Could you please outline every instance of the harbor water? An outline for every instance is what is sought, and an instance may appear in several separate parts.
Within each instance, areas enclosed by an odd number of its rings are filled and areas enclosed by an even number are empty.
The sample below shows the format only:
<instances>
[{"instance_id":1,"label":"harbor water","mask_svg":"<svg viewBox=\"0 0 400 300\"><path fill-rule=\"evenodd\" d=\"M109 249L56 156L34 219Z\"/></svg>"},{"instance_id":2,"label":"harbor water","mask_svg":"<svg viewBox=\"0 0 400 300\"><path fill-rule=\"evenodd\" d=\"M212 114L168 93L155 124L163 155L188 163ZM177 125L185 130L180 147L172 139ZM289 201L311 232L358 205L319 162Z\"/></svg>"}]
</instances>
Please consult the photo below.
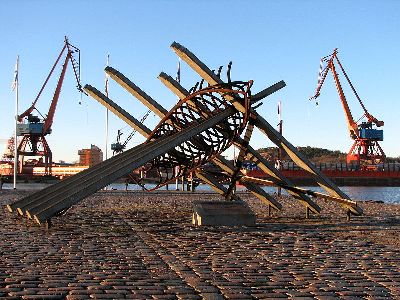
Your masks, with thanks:
<instances>
[{"instance_id":1,"label":"harbor water","mask_svg":"<svg viewBox=\"0 0 400 300\"><path fill-rule=\"evenodd\" d=\"M381 201L388 203L400 204L400 187L362 186L344 186L339 188L348 195L349 195L351 199L365 201L369 200L376 201ZM41 190L50 184L39 183L21 183L17 184L17 190ZM112 190L125 190L127 186L123 183L115 183L108 186L107 189ZM211 191L212 189L207 185L200 184L196 189L198 190ZM135 184L128 184L128 190L140 190L143 188ZM276 192L278 188L270 187L264 187L263 189L267 192L272 194ZM313 186L315 187L302 187L314 191L323 192L322 188ZM5 183L2 189L13 189L13 185L9 183ZM170 184L168 189L173 190L175 189L175 184ZM147 184L145 188L151 189L155 185ZM237 191L244 191L245 187L238 187ZM285 189L281 192L285 195ZM160 189L165 190L165 186Z\"/></svg>"}]
</instances>

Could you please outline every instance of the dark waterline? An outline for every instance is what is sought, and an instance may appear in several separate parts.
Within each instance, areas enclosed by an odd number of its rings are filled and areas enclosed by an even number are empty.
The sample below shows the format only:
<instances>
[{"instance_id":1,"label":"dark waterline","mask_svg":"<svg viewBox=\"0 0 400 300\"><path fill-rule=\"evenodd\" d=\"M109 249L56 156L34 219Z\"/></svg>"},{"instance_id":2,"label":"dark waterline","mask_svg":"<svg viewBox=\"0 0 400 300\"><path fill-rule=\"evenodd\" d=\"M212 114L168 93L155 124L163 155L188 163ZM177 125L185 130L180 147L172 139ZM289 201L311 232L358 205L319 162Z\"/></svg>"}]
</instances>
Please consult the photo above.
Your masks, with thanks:
<instances>
[{"instance_id":1,"label":"dark waterline","mask_svg":"<svg viewBox=\"0 0 400 300\"><path fill-rule=\"evenodd\" d=\"M354 200L364 200L383 201L386 203L391 203L400 204L400 187L389 187L357 186L345 186L340 188ZM17 190L39 190L45 188L49 184L27 183L22 183L17 185ZM115 183L108 186L108 189L125 190L125 183ZM212 189L207 185L198 185L197 190L211 191ZM140 186L133 184L129 184L128 190L139 190L142 188ZM273 194L278 190L272 187L264 187L263 189L267 192ZM318 191L323 192L323 189L319 187L303 187L314 191ZM13 185L8 183L3 185L3 189L13 189ZM175 190L175 185L170 183L169 188L171 190ZM238 191L245 190L243 187L238 187ZM150 188L155 186L150 184L145 187ZM163 187L160 189L164 190L167 188ZM283 194L286 194L284 190L283 189Z\"/></svg>"}]
</instances>

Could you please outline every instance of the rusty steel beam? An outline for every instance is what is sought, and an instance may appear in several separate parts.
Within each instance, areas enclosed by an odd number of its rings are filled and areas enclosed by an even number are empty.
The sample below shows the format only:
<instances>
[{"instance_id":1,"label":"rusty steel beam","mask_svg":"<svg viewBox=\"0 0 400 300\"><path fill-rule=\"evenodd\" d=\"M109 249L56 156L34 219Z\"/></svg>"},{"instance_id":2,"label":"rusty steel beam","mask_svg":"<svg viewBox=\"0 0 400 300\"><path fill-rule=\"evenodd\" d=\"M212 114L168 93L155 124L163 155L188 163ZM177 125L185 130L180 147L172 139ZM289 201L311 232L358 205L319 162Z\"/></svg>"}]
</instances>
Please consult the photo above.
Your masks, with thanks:
<instances>
[{"instance_id":1,"label":"rusty steel beam","mask_svg":"<svg viewBox=\"0 0 400 300\"><path fill-rule=\"evenodd\" d=\"M253 109L252 112L257 115L255 124L268 138L287 153L295 163L305 170L311 173L318 184L319 185L326 190L329 195L350 200L351 199L343 192L321 172L313 166L313 164L305 157L290 143L263 118L257 114ZM171 47L178 56L183 60L196 72L211 85L219 83L223 81L217 76L202 62L190 51L178 43L174 42ZM232 97L226 97L227 100L231 101L237 110L244 111L245 109L241 104ZM362 209L358 207L355 209L352 207L342 203L343 208L350 210L354 214L358 215L362 214Z\"/></svg>"}]
</instances>

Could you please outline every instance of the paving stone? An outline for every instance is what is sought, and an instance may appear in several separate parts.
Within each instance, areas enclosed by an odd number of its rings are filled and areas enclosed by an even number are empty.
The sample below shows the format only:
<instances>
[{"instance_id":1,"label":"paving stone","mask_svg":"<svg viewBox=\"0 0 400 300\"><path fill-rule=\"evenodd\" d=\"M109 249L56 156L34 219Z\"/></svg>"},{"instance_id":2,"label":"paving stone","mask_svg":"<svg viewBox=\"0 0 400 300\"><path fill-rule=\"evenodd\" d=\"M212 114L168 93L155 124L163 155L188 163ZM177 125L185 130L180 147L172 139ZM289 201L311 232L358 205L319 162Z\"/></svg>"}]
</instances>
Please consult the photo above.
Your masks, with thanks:
<instances>
[{"instance_id":1,"label":"paving stone","mask_svg":"<svg viewBox=\"0 0 400 300\"><path fill-rule=\"evenodd\" d=\"M125 297L125 295L123 294L114 293L112 294L92 294L91 293L90 298L95 299L124 299Z\"/></svg>"},{"instance_id":2,"label":"paving stone","mask_svg":"<svg viewBox=\"0 0 400 300\"><path fill-rule=\"evenodd\" d=\"M61 295L25 295L21 297L23 298L22 299L36 300L43 299L60 300L65 298L65 296Z\"/></svg>"},{"instance_id":3,"label":"paving stone","mask_svg":"<svg viewBox=\"0 0 400 300\"><path fill-rule=\"evenodd\" d=\"M259 294L257 295L262 295L262 298L273 298L271 299L276 298L274 299L281 298L288 298L288 296L286 294L282 293L261 293L263 294Z\"/></svg>"},{"instance_id":4,"label":"paving stone","mask_svg":"<svg viewBox=\"0 0 400 300\"><path fill-rule=\"evenodd\" d=\"M268 217L264 206L246 194L242 195L256 213L259 224L253 228L199 228L186 225L190 221L192 200L211 200L215 196L202 193L184 194L155 194L97 193L73 207L67 215L56 218L52 230L44 234L40 228L27 226L6 212L6 218L0 218L0 234L4 237L0 242L0 297L11 297L15 295L41 294L45 296L63 293L67 299L87 299L91 297L123 297L141 299L196 299L217 297L273 299L280 297L327 299L346 298L400 298L400 259L397 248L378 243L372 238L359 234L364 230L375 237L389 228L399 229L397 225L379 225L387 214L400 217L400 209L396 206L377 206L371 211L372 204L363 207L369 217L354 218L351 225L342 221L342 212L329 202L321 201L323 208L321 218L305 223L303 217L297 218L296 213L304 210L294 199L281 197L284 209L273 218ZM5 195L0 191L0 207L12 194Z\"/></svg>"},{"instance_id":5,"label":"paving stone","mask_svg":"<svg viewBox=\"0 0 400 300\"><path fill-rule=\"evenodd\" d=\"M201 293L200 295L202 299L209 300L223 300L224 298L221 294L217 293Z\"/></svg>"}]
</instances>

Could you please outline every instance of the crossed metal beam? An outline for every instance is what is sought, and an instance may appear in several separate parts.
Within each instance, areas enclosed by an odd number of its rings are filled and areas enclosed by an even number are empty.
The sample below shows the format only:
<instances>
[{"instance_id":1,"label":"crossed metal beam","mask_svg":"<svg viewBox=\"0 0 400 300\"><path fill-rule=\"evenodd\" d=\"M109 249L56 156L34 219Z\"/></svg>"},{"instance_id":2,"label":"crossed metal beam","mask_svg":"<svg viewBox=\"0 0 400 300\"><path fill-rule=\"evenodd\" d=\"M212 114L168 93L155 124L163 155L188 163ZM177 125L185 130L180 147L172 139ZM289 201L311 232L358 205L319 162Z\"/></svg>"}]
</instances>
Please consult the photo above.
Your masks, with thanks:
<instances>
[{"instance_id":1,"label":"crossed metal beam","mask_svg":"<svg viewBox=\"0 0 400 300\"><path fill-rule=\"evenodd\" d=\"M361 215L362 209L326 177L305 157L263 118L253 109L251 109L254 125L275 144L286 152L296 164L313 175L316 181L328 194L317 193L296 187L275 168L272 164L267 161L243 139L239 139L233 143L247 154L247 159L252 160L265 172L272 177L271 181L252 178L240 173L239 181L260 200L276 210L280 210L282 206L274 197L267 193L256 184L273 185L283 187L295 198L305 206L307 217L311 211L316 214L320 214L321 208L306 195L317 196L336 201L344 207L348 214ZM108 66L105 70L110 77L161 118L164 118L168 111L120 72ZM84 90L91 96L147 138L151 131L114 102L92 86L86 85ZM191 52L180 44L174 42L171 46L175 53L206 81L211 85L223 84L223 81ZM162 72L158 77L165 86L182 100L189 96L189 92L170 76ZM196 172L196 176L208 184L221 195L227 196L228 190L212 175L205 172L199 168ZM252 96L253 104L270 95L285 86L285 82L281 81ZM235 173L236 167L221 156L213 158L212 163L218 166L231 177ZM225 99L231 102L238 111L245 112L243 105L234 96L224 95ZM236 194L233 199L241 200Z\"/></svg>"}]
</instances>

